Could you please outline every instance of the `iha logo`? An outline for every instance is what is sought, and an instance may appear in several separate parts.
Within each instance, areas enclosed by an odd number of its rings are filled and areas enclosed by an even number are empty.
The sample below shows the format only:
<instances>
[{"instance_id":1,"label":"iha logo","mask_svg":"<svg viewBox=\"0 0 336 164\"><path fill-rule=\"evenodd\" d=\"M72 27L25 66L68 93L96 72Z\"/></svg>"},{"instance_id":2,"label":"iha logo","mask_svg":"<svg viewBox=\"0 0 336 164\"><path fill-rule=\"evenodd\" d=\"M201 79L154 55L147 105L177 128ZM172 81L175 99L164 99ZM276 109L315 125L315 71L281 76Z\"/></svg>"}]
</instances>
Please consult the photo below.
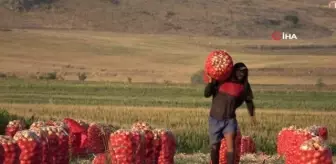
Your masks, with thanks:
<instances>
[{"instance_id":1,"label":"iha logo","mask_svg":"<svg viewBox=\"0 0 336 164\"><path fill-rule=\"evenodd\" d=\"M298 39L296 35L297 34L293 34L285 32L280 32L276 31L272 33L272 39L275 40L291 40L295 39L296 40Z\"/></svg>"}]
</instances>

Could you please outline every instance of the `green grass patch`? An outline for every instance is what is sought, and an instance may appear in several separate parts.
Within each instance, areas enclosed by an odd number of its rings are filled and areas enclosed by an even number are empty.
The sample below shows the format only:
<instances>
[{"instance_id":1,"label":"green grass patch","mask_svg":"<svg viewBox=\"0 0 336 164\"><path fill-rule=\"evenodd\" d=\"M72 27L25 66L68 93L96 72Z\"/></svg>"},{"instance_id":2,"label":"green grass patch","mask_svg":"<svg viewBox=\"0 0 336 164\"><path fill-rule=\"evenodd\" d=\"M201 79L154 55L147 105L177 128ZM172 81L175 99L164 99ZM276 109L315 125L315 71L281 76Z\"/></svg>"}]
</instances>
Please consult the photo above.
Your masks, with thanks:
<instances>
[{"instance_id":1,"label":"green grass patch","mask_svg":"<svg viewBox=\"0 0 336 164\"><path fill-rule=\"evenodd\" d=\"M0 102L5 103L52 104L94 105L117 105L140 106L174 107L197 108L206 108L210 107L211 98L204 98L203 93L204 85L175 85L153 84L134 84L112 83L90 83L50 81L34 81L12 80L4 80L0 82ZM256 107L259 109L267 108L280 109L300 109L324 111L333 111L336 107L336 92L305 91L285 90L268 90L262 89L263 87L257 86L254 91Z\"/></svg>"}]
</instances>

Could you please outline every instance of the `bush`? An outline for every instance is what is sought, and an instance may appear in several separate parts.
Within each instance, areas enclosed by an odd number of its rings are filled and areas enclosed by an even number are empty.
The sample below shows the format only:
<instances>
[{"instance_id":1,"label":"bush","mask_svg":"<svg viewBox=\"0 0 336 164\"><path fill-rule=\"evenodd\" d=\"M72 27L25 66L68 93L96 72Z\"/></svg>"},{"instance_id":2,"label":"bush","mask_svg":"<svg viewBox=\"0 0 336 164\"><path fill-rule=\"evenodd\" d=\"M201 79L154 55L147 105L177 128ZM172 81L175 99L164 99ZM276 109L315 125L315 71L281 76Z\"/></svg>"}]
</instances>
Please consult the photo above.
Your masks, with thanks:
<instances>
[{"instance_id":1,"label":"bush","mask_svg":"<svg viewBox=\"0 0 336 164\"><path fill-rule=\"evenodd\" d=\"M321 79L320 77L318 80L317 78L316 85L315 83L316 87L321 88L325 87L326 85L323 81L322 77Z\"/></svg>"},{"instance_id":2,"label":"bush","mask_svg":"<svg viewBox=\"0 0 336 164\"><path fill-rule=\"evenodd\" d=\"M286 15L284 18L284 20L288 21L295 25L298 24L299 20L298 16L294 15Z\"/></svg>"},{"instance_id":3,"label":"bush","mask_svg":"<svg viewBox=\"0 0 336 164\"><path fill-rule=\"evenodd\" d=\"M5 73L1 73L0 71L0 78L7 78L7 75Z\"/></svg>"},{"instance_id":4,"label":"bush","mask_svg":"<svg viewBox=\"0 0 336 164\"><path fill-rule=\"evenodd\" d=\"M128 83L132 83L132 78L131 77L127 77L127 79Z\"/></svg>"},{"instance_id":5,"label":"bush","mask_svg":"<svg viewBox=\"0 0 336 164\"><path fill-rule=\"evenodd\" d=\"M204 70L202 70L204 69L200 70L195 73L191 76L191 83L194 84L202 84L205 82L203 80Z\"/></svg>"},{"instance_id":6,"label":"bush","mask_svg":"<svg viewBox=\"0 0 336 164\"><path fill-rule=\"evenodd\" d=\"M48 5L52 4L52 3L57 0L4 0L3 3L6 7L12 10L16 11L20 11L20 12L24 11L28 11L34 8L38 8L42 6L43 5Z\"/></svg>"},{"instance_id":7,"label":"bush","mask_svg":"<svg viewBox=\"0 0 336 164\"><path fill-rule=\"evenodd\" d=\"M5 133L6 126L8 125L9 121L16 120L22 120L25 124L27 127L31 127L29 126L35 121L35 116L30 116L32 117L28 119L24 119L23 117L16 116L18 115L10 114L7 110L3 109L0 109L0 135L4 135Z\"/></svg>"},{"instance_id":8,"label":"bush","mask_svg":"<svg viewBox=\"0 0 336 164\"><path fill-rule=\"evenodd\" d=\"M78 73L77 76L78 74L78 79L81 81L85 81L87 77L86 73Z\"/></svg>"},{"instance_id":9,"label":"bush","mask_svg":"<svg viewBox=\"0 0 336 164\"><path fill-rule=\"evenodd\" d=\"M55 72L50 72L45 74L39 75L39 77L38 78L42 80L56 80L57 78L57 73Z\"/></svg>"}]
</instances>

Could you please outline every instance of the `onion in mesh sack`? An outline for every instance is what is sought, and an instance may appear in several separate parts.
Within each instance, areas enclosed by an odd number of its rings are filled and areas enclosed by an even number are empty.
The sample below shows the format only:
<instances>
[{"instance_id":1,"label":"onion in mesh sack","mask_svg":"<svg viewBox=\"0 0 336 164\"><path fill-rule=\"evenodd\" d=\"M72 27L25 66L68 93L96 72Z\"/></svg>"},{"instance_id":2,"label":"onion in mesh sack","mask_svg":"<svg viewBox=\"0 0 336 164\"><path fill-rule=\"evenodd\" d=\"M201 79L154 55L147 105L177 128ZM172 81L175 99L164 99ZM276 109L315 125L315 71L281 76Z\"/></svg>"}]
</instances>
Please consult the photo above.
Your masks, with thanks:
<instances>
[{"instance_id":1,"label":"onion in mesh sack","mask_svg":"<svg viewBox=\"0 0 336 164\"><path fill-rule=\"evenodd\" d=\"M146 164L148 163L149 164L153 163L155 159L154 148L154 134L152 130L152 127L146 122L137 122L133 124L131 129L133 130L131 131L137 131L141 132L142 135L144 135L144 141L145 139L144 144L145 158L144 156Z\"/></svg>"},{"instance_id":2,"label":"onion in mesh sack","mask_svg":"<svg viewBox=\"0 0 336 164\"><path fill-rule=\"evenodd\" d=\"M256 153L256 146L254 142L252 137L248 136L242 136L241 140L240 153L242 155L249 153Z\"/></svg>"},{"instance_id":3,"label":"onion in mesh sack","mask_svg":"<svg viewBox=\"0 0 336 164\"><path fill-rule=\"evenodd\" d=\"M5 132L7 136L9 136L13 137L16 133L17 132L21 130L24 130L25 128L25 123L23 121L19 120L12 120L14 121L9 121L9 122L6 128Z\"/></svg>"},{"instance_id":4,"label":"onion in mesh sack","mask_svg":"<svg viewBox=\"0 0 336 164\"><path fill-rule=\"evenodd\" d=\"M242 151L240 151L241 145L241 139L242 137L240 132L238 129L235 143L235 153L236 151L235 156L236 154L235 159L235 164L239 164L240 160L240 156L241 156L240 152ZM219 163L222 164L227 164L227 157L226 155L227 151L227 147L225 138L223 138L221 142L220 152L220 156Z\"/></svg>"},{"instance_id":5,"label":"onion in mesh sack","mask_svg":"<svg viewBox=\"0 0 336 164\"><path fill-rule=\"evenodd\" d=\"M295 151L297 151L296 154L297 164L332 164L332 154L331 150L324 141L321 137L313 137L313 138L307 141L306 141L302 144L301 144L300 148Z\"/></svg>"},{"instance_id":6,"label":"onion in mesh sack","mask_svg":"<svg viewBox=\"0 0 336 164\"><path fill-rule=\"evenodd\" d=\"M305 129L310 132L312 132L310 133L314 136L319 136L325 140L329 139L328 138L328 132L327 127L323 126L313 125L314 126L310 126Z\"/></svg>"},{"instance_id":7,"label":"onion in mesh sack","mask_svg":"<svg viewBox=\"0 0 336 164\"><path fill-rule=\"evenodd\" d=\"M52 164L69 164L69 137L67 132L66 131L66 130L59 126L46 126L48 127L43 127L43 130L48 132L47 138L48 142L49 150L48 158L51 159L52 159Z\"/></svg>"},{"instance_id":8,"label":"onion in mesh sack","mask_svg":"<svg viewBox=\"0 0 336 164\"><path fill-rule=\"evenodd\" d=\"M89 123L88 125L87 121L82 120L78 119L76 120L74 121L76 121L83 127L87 130L89 126Z\"/></svg>"},{"instance_id":9,"label":"onion in mesh sack","mask_svg":"<svg viewBox=\"0 0 336 164\"><path fill-rule=\"evenodd\" d=\"M143 155L142 157L139 151L143 150L142 149L141 144L135 142L133 138L133 134L131 130L120 129L110 135L110 137L109 150L112 162L113 163L134 164L136 163L136 159L140 159L144 160Z\"/></svg>"},{"instance_id":10,"label":"onion in mesh sack","mask_svg":"<svg viewBox=\"0 0 336 164\"><path fill-rule=\"evenodd\" d=\"M139 130L146 130L144 131L149 130L153 130L153 128L146 122L137 122L133 124L131 129L136 131Z\"/></svg>"},{"instance_id":11,"label":"onion in mesh sack","mask_svg":"<svg viewBox=\"0 0 336 164\"><path fill-rule=\"evenodd\" d=\"M298 160L295 155L296 155L296 150L298 150L301 144L306 141L312 138L311 134L307 131L303 129L297 129L291 134L293 135L289 135L286 142L287 142L288 146L285 154L286 164L297 164Z\"/></svg>"},{"instance_id":12,"label":"onion in mesh sack","mask_svg":"<svg viewBox=\"0 0 336 164\"><path fill-rule=\"evenodd\" d=\"M35 122L34 122L30 125L30 129L35 128L40 128L46 126L47 126L45 122L43 121L37 121Z\"/></svg>"},{"instance_id":13,"label":"onion in mesh sack","mask_svg":"<svg viewBox=\"0 0 336 164\"><path fill-rule=\"evenodd\" d=\"M96 155L95 154L94 160L93 158L92 164L112 164L109 158L108 159L109 155L109 154L104 153L100 153Z\"/></svg>"},{"instance_id":14,"label":"onion in mesh sack","mask_svg":"<svg viewBox=\"0 0 336 164\"><path fill-rule=\"evenodd\" d=\"M154 146L155 162L157 162L159 164L174 164L174 156L176 152L176 147L177 145L175 137L171 131L167 129L154 129L153 134L154 132Z\"/></svg>"},{"instance_id":15,"label":"onion in mesh sack","mask_svg":"<svg viewBox=\"0 0 336 164\"><path fill-rule=\"evenodd\" d=\"M30 164L41 164L42 160L42 144L40 139L37 135L37 134L30 130L22 130L24 131L19 131L15 134L13 138L17 143L20 149L20 153L19 160L21 164L29 163Z\"/></svg>"},{"instance_id":16,"label":"onion in mesh sack","mask_svg":"<svg viewBox=\"0 0 336 164\"><path fill-rule=\"evenodd\" d=\"M213 78L219 81L225 81L231 74L233 67L233 61L231 57L226 51L222 50L217 50L213 51L207 56L205 64L204 74L204 81L206 82L210 81L209 80L207 76L208 75Z\"/></svg>"},{"instance_id":17,"label":"onion in mesh sack","mask_svg":"<svg viewBox=\"0 0 336 164\"><path fill-rule=\"evenodd\" d=\"M8 136L6 136L0 135L0 150L4 152L0 154L1 158L0 156L0 163L7 164L15 164L19 163L19 160L20 150L16 142L12 137Z\"/></svg>"},{"instance_id":18,"label":"onion in mesh sack","mask_svg":"<svg viewBox=\"0 0 336 164\"><path fill-rule=\"evenodd\" d=\"M48 132L41 127L37 126L35 127L31 127L30 130L36 133L39 137L41 141L42 147L41 152L42 150L42 159L41 164L48 164L52 163L52 160L48 158L49 150L48 142L47 138L48 136Z\"/></svg>"},{"instance_id":19,"label":"onion in mesh sack","mask_svg":"<svg viewBox=\"0 0 336 164\"><path fill-rule=\"evenodd\" d=\"M277 138L277 153L281 156L285 156L288 152L289 148L291 145L291 141L288 139L292 139L292 135L293 136L296 129L296 127L295 126L291 126L288 128L284 128L278 133Z\"/></svg>"},{"instance_id":20,"label":"onion in mesh sack","mask_svg":"<svg viewBox=\"0 0 336 164\"><path fill-rule=\"evenodd\" d=\"M156 158L155 159L153 145L154 133L149 130L138 130L134 129L132 130L120 129L110 135L109 151L112 159L112 163L138 164L149 164L156 163L160 164L160 160ZM156 153L157 157L159 158L160 153ZM158 146L161 151L161 144ZM165 163L169 164L169 160ZM164 149L163 152L167 152ZM160 138L158 140L162 141Z\"/></svg>"},{"instance_id":21,"label":"onion in mesh sack","mask_svg":"<svg viewBox=\"0 0 336 164\"><path fill-rule=\"evenodd\" d=\"M61 127L63 130L64 132L64 129L67 134L69 131L69 126L68 128L67 124L62 121L50 121L52 120L46 122L46 126L54 126Z\"/></svg>"},{"instance_id":22,"label":"onion in mesh sack","mask_svg":"<svg viewBox=\"0 0 336 164\"><path fill-rule=\"evenodd\" d=\"M87 138L87 129L80 124L76 121L70 118L66 118L62 121L65 123L66 123L69 128L69 143L71 156L85 156L87 153L86 147L83 147L82 142L83 139ZM82 137L86 137L84 138Z\"/></svg>"},{"instance_id":23,"label":"onion in mesh sack","mask_svg":"<svg viewBox=\"0 0 336 164\"><path fill-rule=\"evenodd\" d=\"M87 141L87 145L90 150L89 151L95 154L104 153L108 148L108 144L109 136L111 133L113 129L114 128L103 124L97 123L91 123L88 129L87 136L88 136Z\"/></svg>"}]
</instances>

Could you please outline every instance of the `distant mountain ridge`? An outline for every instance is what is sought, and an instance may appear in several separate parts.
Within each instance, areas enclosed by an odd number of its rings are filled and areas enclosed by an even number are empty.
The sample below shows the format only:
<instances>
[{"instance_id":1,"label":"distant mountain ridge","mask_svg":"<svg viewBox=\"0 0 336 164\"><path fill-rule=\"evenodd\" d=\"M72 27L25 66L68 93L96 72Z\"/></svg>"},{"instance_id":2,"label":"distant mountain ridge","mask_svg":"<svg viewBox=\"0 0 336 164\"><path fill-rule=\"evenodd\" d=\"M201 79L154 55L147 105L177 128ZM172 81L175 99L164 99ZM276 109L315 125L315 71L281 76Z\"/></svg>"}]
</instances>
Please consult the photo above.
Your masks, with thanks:
<instances>
[{"instance_id":1,"label":"distant mountain ridge","mask_svg":"<svg viewBox=\"0 0 336 164\"><path fill-rule=\"evenodd\" d=\"M282 0L278 1L272 0L205 0L55 0L0 0L1 5L0 10L0 28L50 28L73 29L99 30L119 32L163 34L186 35L198 35L227 37L250 38L270 38L272 32L276 30L294 33L300 38L315 38L331 36L336 29L336 9L325 8L328 4L329 0L321 0L317 2L313 0Z\"/></svg>"}]
</instances>

